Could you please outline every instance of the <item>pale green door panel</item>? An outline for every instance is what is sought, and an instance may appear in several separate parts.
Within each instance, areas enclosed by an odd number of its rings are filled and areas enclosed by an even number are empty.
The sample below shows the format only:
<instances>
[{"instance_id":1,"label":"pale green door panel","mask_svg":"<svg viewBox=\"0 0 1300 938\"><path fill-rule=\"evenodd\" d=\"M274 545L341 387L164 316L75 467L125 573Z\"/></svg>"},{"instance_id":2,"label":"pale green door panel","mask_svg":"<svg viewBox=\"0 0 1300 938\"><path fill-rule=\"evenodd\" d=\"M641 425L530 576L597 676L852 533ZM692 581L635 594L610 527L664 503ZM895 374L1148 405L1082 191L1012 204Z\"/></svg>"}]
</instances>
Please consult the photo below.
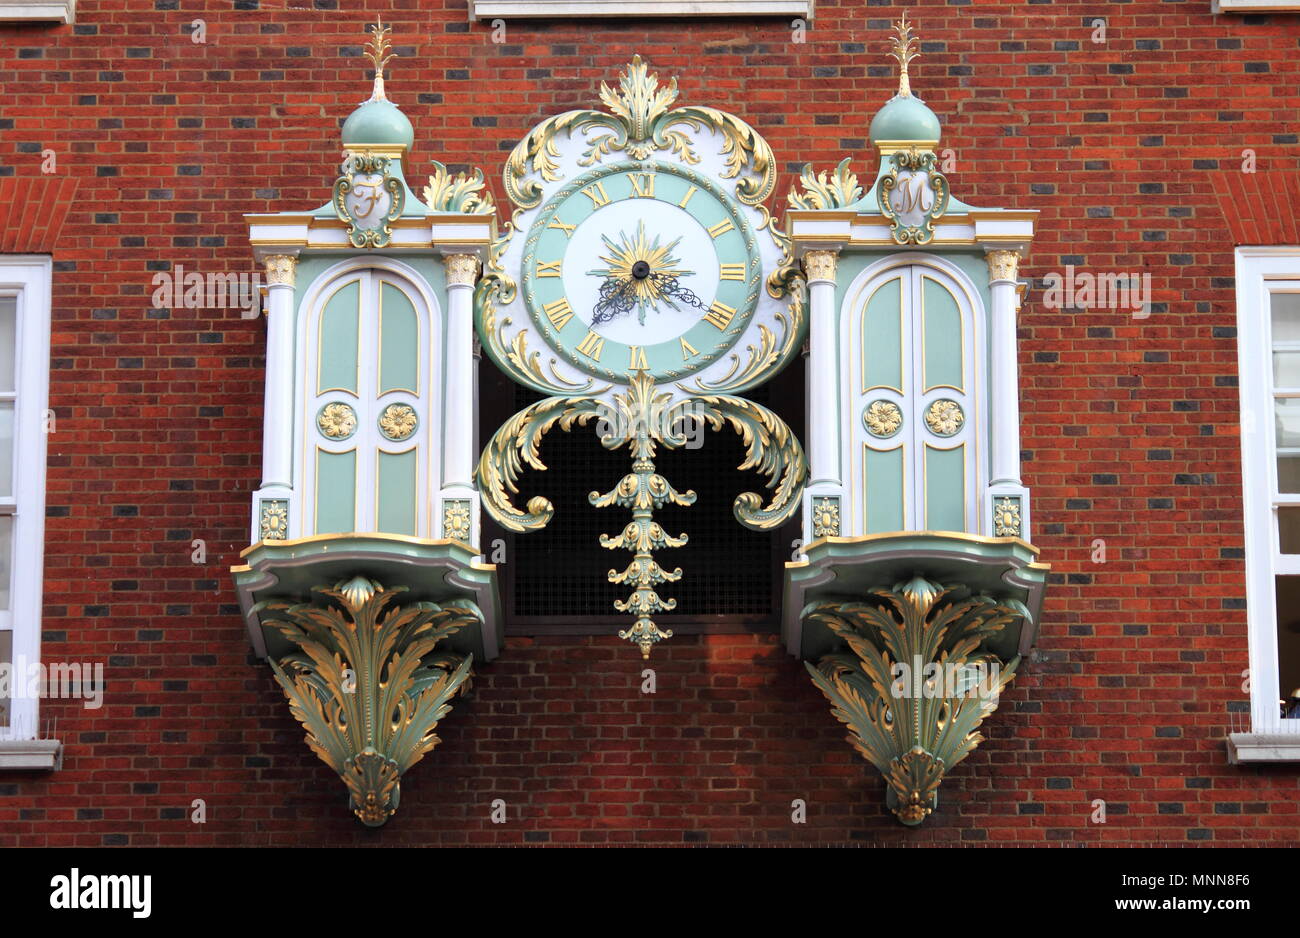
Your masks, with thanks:
<instances>
[{"instance_id":1,"label":"pale green door panel","mask_svg":"<svg viewBox=\"0 0 1300 938\"><path fill-rule=\"evenodd\" d=\"M903 283L901 275L882 283L870 297L862 312L862 334L869 337L869 341L863 342L861 350L862 374L861 387L864 392L877 387L893 389L903 394L904 367L903 362Z\"/></svg>"},{"instance_id":2,"label":"pale green door panel","mask_svg":"<svg viewBox=\"0 0 1300 938\"><path fill-rule=\"evenodd\" d=\"M322 394L330 390L345 390L356 396L359 392L358 357L360 282L354 279L338 289L327 299L321 312L318 334L320 338L317 348L317 393Z\"/></svg>"},{"instance_id":3,"label":"pale green door panel","mask_svg":"<svg viewBox=\"0 0 1300 938\"><path fill-rule=\"evenodd\" d=\"M871 495L865 502L866 533L870 534L897 531L904 528L906 514L907 492L905 457L905 445L900 445L891 450L883 451L864 446L863 465L863 489Z\"/></svg>"},{"instance_id":4,"label":"pale green door panel","mask_svg":"<svg viewBox=\"0 0 1300 938\"><path fill-rule=\"evenodd\" d=\"M379 296L379 332L380 352L378 393L381 397L393 391L404 391L418 396L420 392L419 355L421 340L418 315L409 297L393 283L382 282Z\"/></svg>"},{"instance_id":5,"label":"pale green door panel","mask_svg":"<svg viewBox=\"0 0 1300 938\"><path fill-rule=\"evenodd\" d=\"M378 464L377 469L376 505L377 530L384 533L415 535L417 530L418 456L416 448L397 453L380 450L377 455Z\"/></svg>"},{"instance_id":6,"label":"pale green door panel","mask_svg":"<svg viewBox=\"0 0 1300 938\"><path fill-rule=\"evenodd\" d=\"M355 448L339 454L318 449L316 453L315 533L342 533L354 530L356 511L357 454Z\"/></svg>"}]
</instances>

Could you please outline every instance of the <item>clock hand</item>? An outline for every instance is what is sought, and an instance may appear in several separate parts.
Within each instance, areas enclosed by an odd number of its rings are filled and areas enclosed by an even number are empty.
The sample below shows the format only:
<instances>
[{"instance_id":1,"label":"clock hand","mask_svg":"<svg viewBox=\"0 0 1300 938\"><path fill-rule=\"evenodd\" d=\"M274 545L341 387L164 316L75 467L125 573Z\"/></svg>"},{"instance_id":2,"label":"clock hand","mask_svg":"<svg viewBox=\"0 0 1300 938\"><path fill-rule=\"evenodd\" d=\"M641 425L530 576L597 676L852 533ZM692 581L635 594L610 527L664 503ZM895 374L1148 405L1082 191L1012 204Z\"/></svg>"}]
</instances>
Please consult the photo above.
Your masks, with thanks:
<instances>
[{"instance_id":1,"label":"clock hand","mask_svg":"<svg viewBox=\"0 0 1300 938\"><path fill-rule=\"evenodd\" d=\"M705 311L709 309L698 297L694 292L680 285L678 278L663 274L653 274L652 278L662 296L666 299L677 299L688 305Z\"/></svg>"},{"instance_id":2,"label":"clock hand","mask_svg":"<svg viewBox=\"0 0 1300 938\"><path fill-rule=\"evenodd\" d=\"M597 325L611 320L617 316L630 311L635 306L635 299L630 293L636 278L629 278L624 281L607 279L600 285L600 298L593 310L592 324Z\"/></svg>"}]
</instances>

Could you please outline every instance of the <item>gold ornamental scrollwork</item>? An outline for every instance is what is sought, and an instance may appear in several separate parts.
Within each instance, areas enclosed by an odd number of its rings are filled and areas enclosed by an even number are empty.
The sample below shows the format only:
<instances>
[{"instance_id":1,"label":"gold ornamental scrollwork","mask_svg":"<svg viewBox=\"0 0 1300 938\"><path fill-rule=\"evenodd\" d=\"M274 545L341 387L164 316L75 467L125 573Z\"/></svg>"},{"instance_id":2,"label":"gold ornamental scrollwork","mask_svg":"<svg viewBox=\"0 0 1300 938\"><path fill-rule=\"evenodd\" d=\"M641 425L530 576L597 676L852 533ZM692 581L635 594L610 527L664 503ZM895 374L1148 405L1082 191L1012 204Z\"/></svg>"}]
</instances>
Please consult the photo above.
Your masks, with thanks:
<instances>
[{"instance_id":1,"label":"gold ornamental scrollwork","mask_svg":"<svg viewBox=\"0 0 1300 938\"><path fill-rule=\"evenodd\" d=\"M481 171L475 168L472 174L463 173L451 174L445 165L437 160L433 161L434 171L423 191L423 199L431 213L479 214L489 215L495 213L495 205L490 193L485 191L485 179Z\"/></svg>"},{"instance_id":2,"label":"gold ornamental scrollwork","mask_svg":"<svg viewBox=\"0 0 1300 938\"><path fill-rule=\"evenodd\" d=\"M287 285L291 287L295 285L297 258L293 255L276 254L278 255L269 255L264 258L267 286Z\"/></svg>"},{"instance_id":3,"label":"gold ornamental scrollwork","mask_svg":"<svg viewBox=\"0 0 1300 938\"><path fill-rule=\"evenodd\" d=\"M581 167L593 166L607 154L624 151L635 160L646 160L658 151L669 151L689 165L700 162L689 132L707 128L723 136L724 178L737 179L736 196L748 205L759 205L772 193L776 179L775 158L765 139L743 120L712 108L695 106L671 108L678 96L676 78L663 86L638 54L621 74L617 90L601 83L600 96L609 113L592 110L574 110L548 118L528 133L512 151L504 175L505 190L513 203L523 210L539 205L543 188L529 177L533 172L550 183L560 179L555 138L561 132L608 131L587 138L587 148L577 162Z\"/></svg>"},{"instance_id":4,"label":"gold ornamental scrollwork","mask_svg":"<svg viewBox=\"0 0 1300 938\"><path fill-rule=\"evenodd\" d=\"M804 209L825 210L845 208L855 204L863 197L863 191L856 175L850 169L850 158L845 157L829 175L824 171L815 175L811 166L805 166L800 179L801 191L792 186L787 195L787 202L792 209Z\"/></svg>"},{"instance_id":5,"label":"gold ornamental scrollwork","mask_svg":"<svg viewBox=\"0 0 1300 938\"><path fill-rule=\"evenodd\" d=\"M300 650L271 662L272 672L289 702L291 713L304 728L310 749L342 778L349 794L349 807L362 823L373 828L384 824L399 807L401 776L440 742L434 731L440 719L450 711L452 698L468 690L472 657L437 651L436 646L462 628L482 622L482 612L466 599L442 605L426 602L398 605L405 586L388 589L361 576L312 591L320 598L315 603L261 602L253 608Z\"/></svg>"},{"instance_id":6,"label":"gold ornamental scrollwork","mask_svg":"<svg viewBox=\"0 0 1300 938\"><path fill-rule=\"evenodd\" d=\"M742 492L732 503L736 520L749 529L763 532L780 526L798 510L808 468L801 445L784 421L768 409L744 398L722 395L699 395L673 400L673 393L659 390L647 372L636 371L625 393L615 393L612 403L586 397L554 397L540 400L511 417L493 436L481 455L476 475L486 511L507 530L524 533L543 529L554 515L554 505L543 496L533 497L522 511L511 502L523 467L546 470L538 455L542 436L557 424L565 431L597 421L601 445L612 451L628 444L633 470L607 493L592 492L588 500L597 507L619 506L632 510L632 520L616 535L601 535L602 546L633 551L632 562L622 571L609 570L609 581L633 586L633 593L615 607L637 617L633 627L618 634L638 645L646 658L653 645L672 634L657 627L651 615L675 608L675 600L661 598L654 587L680 578L681 570L666 571L654 560L653 551L685 545L687 536L671 537L652 516L666 504L689 505L696 499L693 492L678 493L655 469L653 461L657 444L672 450L686 445L690 428L701 423L716 431L728 425L741 436L747 448L740 470L755 469L768 477L767 487L774 490L768 503L756 492Z\"/></svg>"},{"instance_id":7,"label":"gold ornamental scrollwork","mask_svg":"<svg viewBox=\"0 0 1300 938\"><path fill-rule=\"evenodd\" d=\"M901 245L926 245L934 239L934 224L945 213L949 203L950 191L947 179L938 169L936 153L912 148L894 153L890 158L891 169L879 179L877 197L879 210L890 223L892 240Z\"/></svg>"},{"instance_id":8,"label":"gold ornamental scrollwork","mask_svg":"<svg viewBox=\"0 0 1300 938\"><path fill-rule=\"evenodd\" d=\"M990 250L986 254L990 282L1003 281L1001 280L1016 281L1020 256L1019 250Z\"/></svg>"},{"instance_id":9,"label":"gold ornamental scrollwork","mask_svg":"<svg viewBox=\"0 0 1300 938\"><path fill-rule=\"evenodd\" d=\"M471 504L469 500L457 499L443 501L443 537L469 543L472 531L471 520Z\"/></svg>"},{"instance_id":10,"label":"gold ornamental scrollwork","mask_svg":"<svg viewBox=\"0 0 1300 938\"><path fill-rule=\"evenodd\" d=\"M994 500L993 516L995 537L1022 537L1022 528L1020 502L1019 498L1005 497L999 497Z\"/></svg>"},{"instance_id":11,"label":"gold ornamental scrollwork","mask_svg":"<svg viewBox=\"0 0 1300 938\"><path fill-rule=\"evenodd\" d=\"M838 537L841 533L840 499L836 497L824 497L814 499L812 513L814 538L831 537Z\"/></svg>"},{"instance_id":12,"label":"gold ornamental scrollwork","mask_svg":"<svg viewBox=\"0 0 1300 938\"><path fill-rule=\"evenodd\" d=\"M283 540L287 538L288 524L288 501L279 499L267 499L260 503L259 534L262 541Z\"/></svg>"},{"instance_id":13,"label":"gold ornamental scrollwork","mask_svg":"<svg viewBox=\"0 0 1300 938\"><path fill-rule=\"evenodd\" d=\"M988 640L1030 614L1021 602L971 594L965 587L942 587L919 576L889 588L872 589L861 601L813 602L803 612L804 621L824 624L848 649L824 656L816 666L805 663L813 681L830 702L833 715L849 729L848 739L856 751L880 771L887 783L887 806L903 824L920 824L937 806L937 791L944 777L984 740L977 727L997 708L1001 691L1012 681L1020 658L1005 663L984 649Z\"/></svg>"}]
</instances>

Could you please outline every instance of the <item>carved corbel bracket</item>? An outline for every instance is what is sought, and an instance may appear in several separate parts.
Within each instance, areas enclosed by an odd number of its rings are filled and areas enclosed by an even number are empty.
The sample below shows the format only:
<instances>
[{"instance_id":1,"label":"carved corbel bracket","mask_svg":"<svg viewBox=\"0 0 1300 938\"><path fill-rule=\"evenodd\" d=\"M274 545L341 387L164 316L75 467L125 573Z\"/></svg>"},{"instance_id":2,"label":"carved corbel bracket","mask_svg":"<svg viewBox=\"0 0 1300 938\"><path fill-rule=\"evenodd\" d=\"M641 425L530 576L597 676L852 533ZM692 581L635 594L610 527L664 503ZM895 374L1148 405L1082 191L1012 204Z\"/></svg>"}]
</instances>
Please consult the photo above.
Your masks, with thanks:
<instances>
[{"instance_id":1,"label":"carved corbel bracket","mask_svg":"<svg viewBox=\"0 0 1300 938\"><path fill-rule=\"evenodd\" d=\"M903 824L915 827L937 807L938 789L945 775L984 740L977 727L997 708L1002 689L1013 679L1020 655L1005 662L987 650L986 641L1030 614L1018 599L996 600L961 586L943 586L917 576L888 588L872 589L861 600L812 602L804 609L803 618L826 626L848 649L824 655L816 666L806 663L813 681L830 702L833 715L849 728L848 741L887 781L887 805Z\"/></svg>"},{"instance_id":2,"label":"carved corbel bracket","mask_svg":"<svg viewBox=\"0 0 1300 938\"><path fill-rule=\"evenodd\" d=\"M267 623L300 649L270 662L273 672L289 702L292 715L305 727L308 746L341 777L349 793L349 806L360 821L371 828L383 825L399 807L401 776L441 741L434 733L438 721L450 711L452 697L467 692L473 658L434 649L439 643L467 625L482 623L482 613L471 601L397 603L406 586L387 589L366 577L357 576L314 591L325 602L297 603L269 600L256 605Z\"/></svg>"}]
</instances>

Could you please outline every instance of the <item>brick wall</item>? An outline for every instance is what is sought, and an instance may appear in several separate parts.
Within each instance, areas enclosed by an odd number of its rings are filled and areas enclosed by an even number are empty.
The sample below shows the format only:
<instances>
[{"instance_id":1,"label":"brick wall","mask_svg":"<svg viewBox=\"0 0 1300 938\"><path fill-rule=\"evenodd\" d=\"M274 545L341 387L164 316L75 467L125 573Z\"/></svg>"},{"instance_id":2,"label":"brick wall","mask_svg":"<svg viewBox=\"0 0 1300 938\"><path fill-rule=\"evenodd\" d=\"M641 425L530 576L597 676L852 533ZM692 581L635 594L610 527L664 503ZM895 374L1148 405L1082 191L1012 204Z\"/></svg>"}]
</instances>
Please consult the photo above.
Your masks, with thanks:
<instances>
[{"instance_id":1,"label":"brick wall","mask_svg":"<svg viewBox=\"0 0 1300 938\"><path fill-rule=\"evenodd\" d=\"M500 201L499 166L515 141L542 116L587 105L636 51L679 82L683 101L735 111L763 132L779 156L782 194L805 162L826 168L848 154L868 177L867 123L894 86L881 41L898 5L822 1L801 45L784 21L511 23L501 45L456 2L382 0L361 13L316 3L81 0L76 26L0 25L0 177L39 178L46 149L78 189L55 246L52 354L44 654L54 660L105 660L110 691L100 711L52 700L41 707L66 745L64 770L48 776L0 775L0 844L622 843L1279 843L1300 840L1296 769L1227 767L1222 736L1245 719L1246 654L1231 232L1216 194L1238 184L1243 148L1255 150L1261 182L1296 165L1300 15L1211 17L1208 2L908 4L923 41L912 84L944 121L944 146L955 149L954 195L974 204L1041 209L1040 232L1022 275L1038 278L1066 266L1153 274L1153 316L1048 310L1032 291L1021 318L1024 478L1033 488L1037 543L1054 566L1039 651L983 731L990 738L943 783L939 811L919 830L902 829L883 809L883 782L849 747L820 695L773 635L677 638L656 652L659 694L638 694L640 659L617 638L515 639L440 727L443 744L405 777L400 813L379 833L362 829L346 811L341 782L308 751L266 666L252 662L226 570L244 543L249 494L258 481L264 328L227 311L150 311L151 275L166 268L252 270L241 214L323 204L339 157L338 126L369 89L359 60L363 22L377 13L393 25L398 57L387 85L418 131L409 175L422 180L432 159L484 168ZM508 801L509 824L487 822L493 797ZM186 820L193 798L207 800L208 824ZM791 799L808 801L808 824L790 824ZM1107 801L1107 824L1090 823L1094 798ZM1107 563L1090 562L1093 539L1106 539ZM1095 16L1107 17L1106 42L1091 42ZM206 564L191 562L192 539L207 542ZM190 41L191 21L206 21L206 44ZM1295 210L1281 198L1264 215Z\"/></svg>"}]
</instances>

